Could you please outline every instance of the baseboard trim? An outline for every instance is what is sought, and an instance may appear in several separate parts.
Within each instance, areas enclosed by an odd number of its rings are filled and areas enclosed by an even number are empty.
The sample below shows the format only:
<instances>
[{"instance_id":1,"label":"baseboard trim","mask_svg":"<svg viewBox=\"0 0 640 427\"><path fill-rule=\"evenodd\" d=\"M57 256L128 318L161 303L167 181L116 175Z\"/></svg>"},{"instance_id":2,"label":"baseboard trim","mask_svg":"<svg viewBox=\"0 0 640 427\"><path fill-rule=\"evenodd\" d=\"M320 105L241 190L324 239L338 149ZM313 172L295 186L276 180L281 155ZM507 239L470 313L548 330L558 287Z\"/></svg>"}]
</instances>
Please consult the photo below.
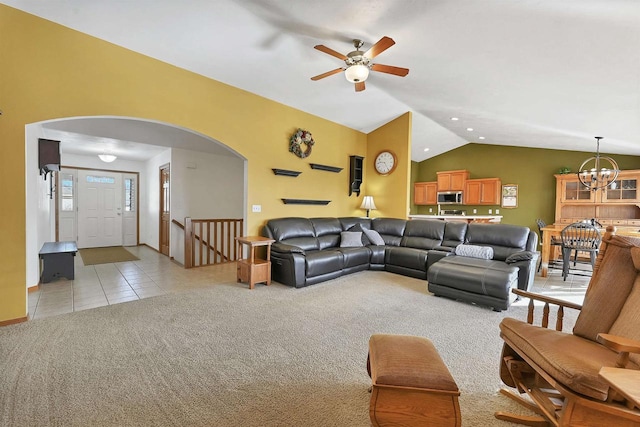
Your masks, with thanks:
<instances>
[{"instance_id":1,"label":"baseboard trim","mask_svg":"<svg viewBox=\"0 0 640 427\"><path fill-rule=\"evenodd\" d=\"M15 318L17 319L11 319L3 321L0 321L0 327L7 326L14 324L20 323L28 321L28 316L24 316L26 317Z\"/></svg>"},{"instance_id":2,"label":"baseboard trim","mask_svg":"<svg viewBox=\"0 0 640 427\"><path fill-rule=\"evenodd\" d=\"M38 284L39 285L32 286L27 288L29 294L30 293L35 292L39 290L40 285Z\"/></svg>"}]
</instances>

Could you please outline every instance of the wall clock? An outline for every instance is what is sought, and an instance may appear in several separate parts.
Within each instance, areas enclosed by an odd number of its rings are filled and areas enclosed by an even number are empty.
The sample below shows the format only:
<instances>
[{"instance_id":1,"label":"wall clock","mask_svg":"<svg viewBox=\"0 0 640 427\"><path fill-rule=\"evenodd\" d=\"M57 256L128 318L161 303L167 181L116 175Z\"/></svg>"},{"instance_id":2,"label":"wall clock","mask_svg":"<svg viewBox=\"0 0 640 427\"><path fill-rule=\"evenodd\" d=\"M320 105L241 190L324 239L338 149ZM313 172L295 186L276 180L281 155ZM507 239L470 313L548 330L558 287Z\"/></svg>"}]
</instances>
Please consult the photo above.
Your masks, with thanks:
<instances>
[{"instance_id":1,"label":"wall clock","mask_svg":"<svg viewBox=\"0 0 640 427\"><path fill-rule=\"evenodd\" d=\"M383 175L387 175L393 172L397 165L397 158L394 152L387 150L382 150L375 158L374 163L375 169L379 174Z\"/></svg>"}]
</instances>

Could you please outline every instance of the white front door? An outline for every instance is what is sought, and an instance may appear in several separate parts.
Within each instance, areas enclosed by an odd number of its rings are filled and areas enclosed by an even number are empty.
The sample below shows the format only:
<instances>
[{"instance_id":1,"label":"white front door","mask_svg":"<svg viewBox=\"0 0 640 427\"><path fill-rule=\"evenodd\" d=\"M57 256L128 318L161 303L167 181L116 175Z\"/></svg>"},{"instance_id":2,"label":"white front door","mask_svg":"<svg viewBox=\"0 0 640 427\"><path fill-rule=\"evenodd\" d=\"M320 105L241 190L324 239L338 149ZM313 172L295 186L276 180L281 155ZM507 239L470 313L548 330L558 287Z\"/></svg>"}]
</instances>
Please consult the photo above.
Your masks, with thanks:
<instances>
[{"instance_id":1,"label":"white front door","mask_svg":"<svg viewBox=\"0 0 640 427\"><path fill-rule=\"evenodd\" d=\"M122 233L122 177L120 173L101 171L92 171L78 170L78 240L77 244L79 248L115 246L121 246L123 242Z\"/></svg>"}]
</instances>

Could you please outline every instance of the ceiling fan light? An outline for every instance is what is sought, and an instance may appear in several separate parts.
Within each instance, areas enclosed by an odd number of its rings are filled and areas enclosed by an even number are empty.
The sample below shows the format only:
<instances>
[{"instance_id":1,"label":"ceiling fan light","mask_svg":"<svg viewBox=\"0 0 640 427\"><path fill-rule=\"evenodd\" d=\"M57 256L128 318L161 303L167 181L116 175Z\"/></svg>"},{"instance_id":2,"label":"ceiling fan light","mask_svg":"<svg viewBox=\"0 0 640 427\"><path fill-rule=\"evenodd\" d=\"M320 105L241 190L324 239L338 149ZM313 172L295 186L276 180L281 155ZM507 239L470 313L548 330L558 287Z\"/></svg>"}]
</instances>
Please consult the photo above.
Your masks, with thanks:
<instances>
[{"instance_id":1,"label":"ceiling fan light","mask_svg":"<svg viewBox=\"0 0 640 427\"><path fill-rule=\"evenodd\" d=\"M117 158L117 156L110 154L99 154L98 156L103 162L110 163L116 160Z\"/></svg>"},{"instance_id":2,"label":"ceiling fan light","mask_svg":"<svg viewBox=\"0 0 640 427\"><path fill-rule=\"evenodd\" d=\"M368 77L369 73L369 69L366 65L357 64L348 67L345 71L345 76L348 81L352 83L364 82Z\"/></svg>"}]
</instances>

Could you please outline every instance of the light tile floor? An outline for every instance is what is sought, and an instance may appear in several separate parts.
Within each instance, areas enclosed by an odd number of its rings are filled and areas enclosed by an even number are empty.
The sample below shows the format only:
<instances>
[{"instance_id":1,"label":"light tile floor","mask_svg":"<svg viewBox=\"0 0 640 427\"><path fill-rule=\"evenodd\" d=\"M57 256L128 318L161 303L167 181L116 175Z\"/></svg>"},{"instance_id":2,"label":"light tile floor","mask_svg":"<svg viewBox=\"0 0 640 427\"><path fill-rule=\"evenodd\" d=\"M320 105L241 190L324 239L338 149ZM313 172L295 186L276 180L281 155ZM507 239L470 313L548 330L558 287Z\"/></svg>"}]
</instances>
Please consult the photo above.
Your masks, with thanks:
<instances>
[{"instance_id":1,"label":"light tile floor","mask_svg":"<svg viewBox=\"0 0 640 427\"><path fill-rule=\"evenodd\" d=\"M136 261L85 266L79 254L75 257L75 280L67 280L62 278L41 285L37 291L30 292L28 297L29 319L36 319L113 304L145 298L183 290L204 287L236 280L236 263L230 263L187 270L167 257L145 246L128 247L126 248L141 260Z\"/></svg>"},{"instance_id":2,"label":"light tile floor","mask_svg":"<svg viewBox=\"0 0 640 427\"><path fill-rule=\"evenodd\" d=\"M137 261L89 266L84 265L79 255L75 257L75 280L58 279L40 286L39 290L28 293L29 319L38 319L71 312L78 311L175 292L236 281L236 264L231 263L191 269L185 269L168 258L145 246L126 248L141 259ZM582 303L590 277L591 265L578 264L584 274L580 274L580 270L573 270L565 282L562 278L561 267L550 269L548 277L544 278L537 275L531 291L545 294L561 299ZM515 304L525 304L524 300Z\"/></svg>"}]
</instances>

